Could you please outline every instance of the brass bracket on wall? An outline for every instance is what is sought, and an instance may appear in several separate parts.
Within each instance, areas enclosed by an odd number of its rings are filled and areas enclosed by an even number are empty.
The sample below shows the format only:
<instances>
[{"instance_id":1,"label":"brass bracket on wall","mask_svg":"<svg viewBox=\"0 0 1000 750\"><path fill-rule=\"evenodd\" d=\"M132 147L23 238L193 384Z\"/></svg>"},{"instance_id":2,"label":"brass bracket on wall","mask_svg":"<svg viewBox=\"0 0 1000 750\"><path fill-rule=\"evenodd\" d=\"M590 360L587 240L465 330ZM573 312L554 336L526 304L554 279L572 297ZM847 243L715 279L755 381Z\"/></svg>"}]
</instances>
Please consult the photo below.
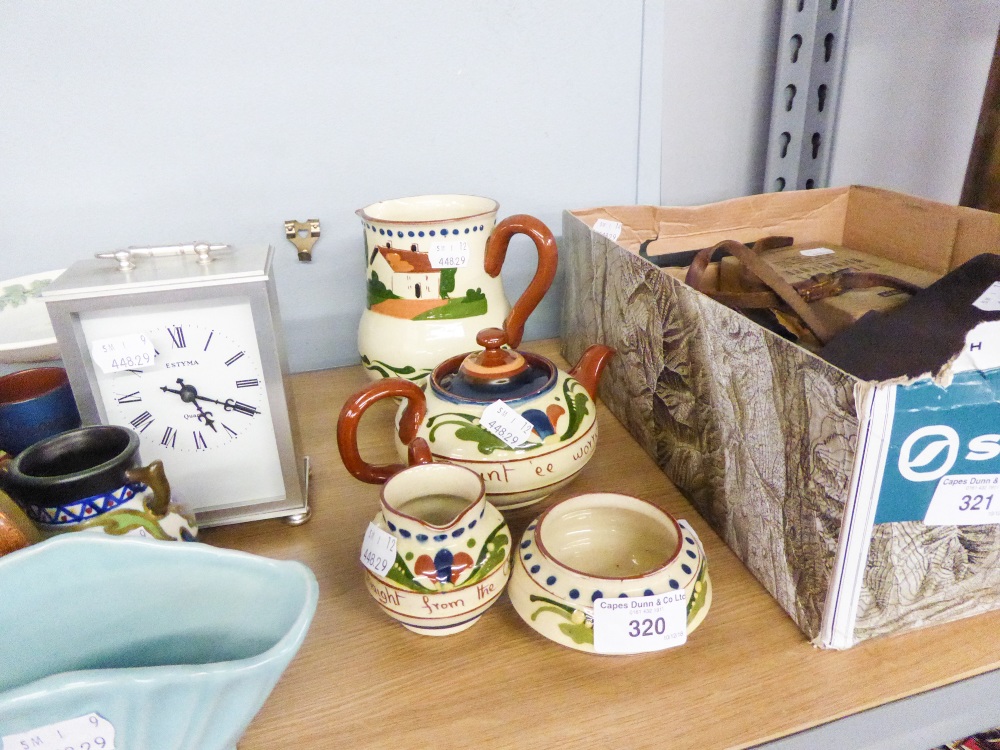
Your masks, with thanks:
<instances>
[{"instance_id":1,"label":"brass bracket on wall","mask_svg":"<svg viewBox=\"0 0 1000 750\"><path fill-rule=\"evenodd\" d=\"M316 219L309 219L306 223L288 219L284 222L286 237L294 244L298 251L298 260L305 262L312 261L312 248L321 233L320 221Z\"/></svg>"}]
</instances>

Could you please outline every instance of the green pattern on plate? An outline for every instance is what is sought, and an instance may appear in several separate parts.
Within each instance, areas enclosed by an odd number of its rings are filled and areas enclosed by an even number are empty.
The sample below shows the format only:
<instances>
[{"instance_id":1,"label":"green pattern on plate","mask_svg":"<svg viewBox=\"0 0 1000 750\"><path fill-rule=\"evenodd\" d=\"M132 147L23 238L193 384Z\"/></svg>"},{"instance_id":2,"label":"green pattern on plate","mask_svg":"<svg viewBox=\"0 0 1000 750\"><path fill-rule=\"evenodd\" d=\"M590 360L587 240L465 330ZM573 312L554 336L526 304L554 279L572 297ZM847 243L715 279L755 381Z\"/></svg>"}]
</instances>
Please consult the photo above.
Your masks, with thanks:
<instances>
[{"instance_id":1,"label":"green pattern on plate","mask_svg":"<svg viewBox=\"0 0 1000 750\"><path fill-rule=\"evenodd\" d=\"M40 279L32 282L27 287L22 284L14 284L2 288L2 293L0 293L0 312L7 307L16 307L27 302L31 298L39 296L42 290L51 283L52 279Z\"/></svg>"}]
</instances>

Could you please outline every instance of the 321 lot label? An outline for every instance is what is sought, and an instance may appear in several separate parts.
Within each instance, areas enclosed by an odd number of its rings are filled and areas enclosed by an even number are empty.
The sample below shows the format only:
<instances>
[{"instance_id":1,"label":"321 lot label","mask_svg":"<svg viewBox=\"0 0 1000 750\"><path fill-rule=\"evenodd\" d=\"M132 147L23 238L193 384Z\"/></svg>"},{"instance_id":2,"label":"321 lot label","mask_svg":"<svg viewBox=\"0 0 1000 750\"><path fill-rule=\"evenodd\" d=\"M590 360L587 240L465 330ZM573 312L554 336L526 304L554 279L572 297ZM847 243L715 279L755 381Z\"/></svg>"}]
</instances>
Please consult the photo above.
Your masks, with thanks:
<instances>
[{"instance_id":1,"label":"321 lot label","mask_svg":"<svg viewBox=\"0 0 1000 750\"><path fill-rule=\"evenodd\" d=\"M1000 474L968 475L948 475L940 479L924 519L925 525L979 525L1000 523Z\"/></svg>"}]
</instances>

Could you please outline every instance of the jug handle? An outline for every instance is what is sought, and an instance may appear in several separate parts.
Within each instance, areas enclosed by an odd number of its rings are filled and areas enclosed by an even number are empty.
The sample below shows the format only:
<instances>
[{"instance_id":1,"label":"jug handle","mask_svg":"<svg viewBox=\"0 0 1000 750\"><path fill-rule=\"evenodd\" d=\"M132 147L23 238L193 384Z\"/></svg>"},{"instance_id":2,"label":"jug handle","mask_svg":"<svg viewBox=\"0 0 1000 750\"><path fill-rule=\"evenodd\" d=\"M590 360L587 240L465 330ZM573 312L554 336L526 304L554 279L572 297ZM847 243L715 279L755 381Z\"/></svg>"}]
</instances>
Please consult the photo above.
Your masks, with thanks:
<instances>
[{"instance_id":1,"label":"jug handle","mask_svg":"<svg viewBox=\"0 0 1000 750\"><path fill-rule=\"evenodd\" d=\"M126 479L131 483L139 482L148 486L153 490L153 500L144 504L157 517L161 518L167 515L171 498L170 486L164 471L162 461L154 460L147 466L127 469L125 473Z\"/></svg>"},{"instance_id":2,"label":"jug handle","mask_svg":"<svg viewBox=\"0 0 1000 750\"><path fill-rule=\"evenodd\" d=\"M426 400L423 390L413 382L400 378L387 378L373 383L352 395L341 410L337 426L338 445L344 465L351 474L361 481L374 484L381 484L394 474L407 467L400 464L374 465L368 463L361 457L357 439L358 425L363 414L373 403L388 397L400 397L406 399L407 405L398 424L400 441L409 446L410 465L431 462L430 450L425 441L416 438L416 433L426 414Z\"/></svg>"},{"instance_id":3,"label":"jug handle","mask_svg":"<svg viewBox=\"0 0 1000 750\"><path fill-rule=\"evenodd\" d=\"M538 264L534 277L514 305L504 324L509 346L516 348L520 345L526 320L549 289L555 277L558 259L556 241L550 230L539 220L525 213L509 216L497 225L487 241L484 269L494 279L500 272L510 241L515 234L525 234L533 241L538 252Z\"/></svg>"}]
</instances>

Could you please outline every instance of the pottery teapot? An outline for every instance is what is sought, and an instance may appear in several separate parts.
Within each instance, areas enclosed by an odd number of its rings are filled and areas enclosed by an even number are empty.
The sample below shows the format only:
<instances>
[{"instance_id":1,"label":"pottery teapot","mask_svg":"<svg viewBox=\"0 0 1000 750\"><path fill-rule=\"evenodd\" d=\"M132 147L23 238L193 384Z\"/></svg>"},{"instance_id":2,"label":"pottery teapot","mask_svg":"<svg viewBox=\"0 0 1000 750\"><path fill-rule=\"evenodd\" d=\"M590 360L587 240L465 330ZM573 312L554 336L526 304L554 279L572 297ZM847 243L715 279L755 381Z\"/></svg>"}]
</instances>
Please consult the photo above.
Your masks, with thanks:
<instances>
[{"instance_id":1,"label":"pottery teapot","mask_svg":"<svg viewBox=\"0 0 1000 750\"><path fill-rule=\"evenodd\" d=\"M473 348L477 332L488 326L501 326L509 317L515 322L507 327L510 345L519 346L525 320L551 286L557 266L557 245L551 232L539 219L523 214L513 215L496 224L497 202L488 198L460 195L424 195L378 202L356 211L363 223L366 246L367 300L359 325L358 344L364 366L371 378L401 377L422 385L434 367L445 359ZM512 309L505 296L500 273L510 240L519 233L531 238L538 252L538 265L534 276Z\"/></svg>"},{"instance_id":2,"label":"pottery teapot","mask_svg":"<svg viewBox=\"0 0 1000 750\"><path fill-rule=\"evenodd\" d=\"M560 370L548 358L507 348L508 334L502 329L492 328L481 331L476 340L483 349L447 359L435 368L423 389L408 380L392 378L377 382L354 394L342 408L338 425L338 440L346 468L362 481L380 481L374 477L390 475L397 467L377 467L364 463L358 451L356 433L359 420L370 404L390 396L404 399L397 414L397 450L405 457L407 444L419 437L427 441L434 458L468 467L483 477L488 500L502 511L533 504L570 481L589 461L597 445L596 396L599 379L614 350L604 345L592 345L569 373Z\"/></svg>"}]
</instances>

